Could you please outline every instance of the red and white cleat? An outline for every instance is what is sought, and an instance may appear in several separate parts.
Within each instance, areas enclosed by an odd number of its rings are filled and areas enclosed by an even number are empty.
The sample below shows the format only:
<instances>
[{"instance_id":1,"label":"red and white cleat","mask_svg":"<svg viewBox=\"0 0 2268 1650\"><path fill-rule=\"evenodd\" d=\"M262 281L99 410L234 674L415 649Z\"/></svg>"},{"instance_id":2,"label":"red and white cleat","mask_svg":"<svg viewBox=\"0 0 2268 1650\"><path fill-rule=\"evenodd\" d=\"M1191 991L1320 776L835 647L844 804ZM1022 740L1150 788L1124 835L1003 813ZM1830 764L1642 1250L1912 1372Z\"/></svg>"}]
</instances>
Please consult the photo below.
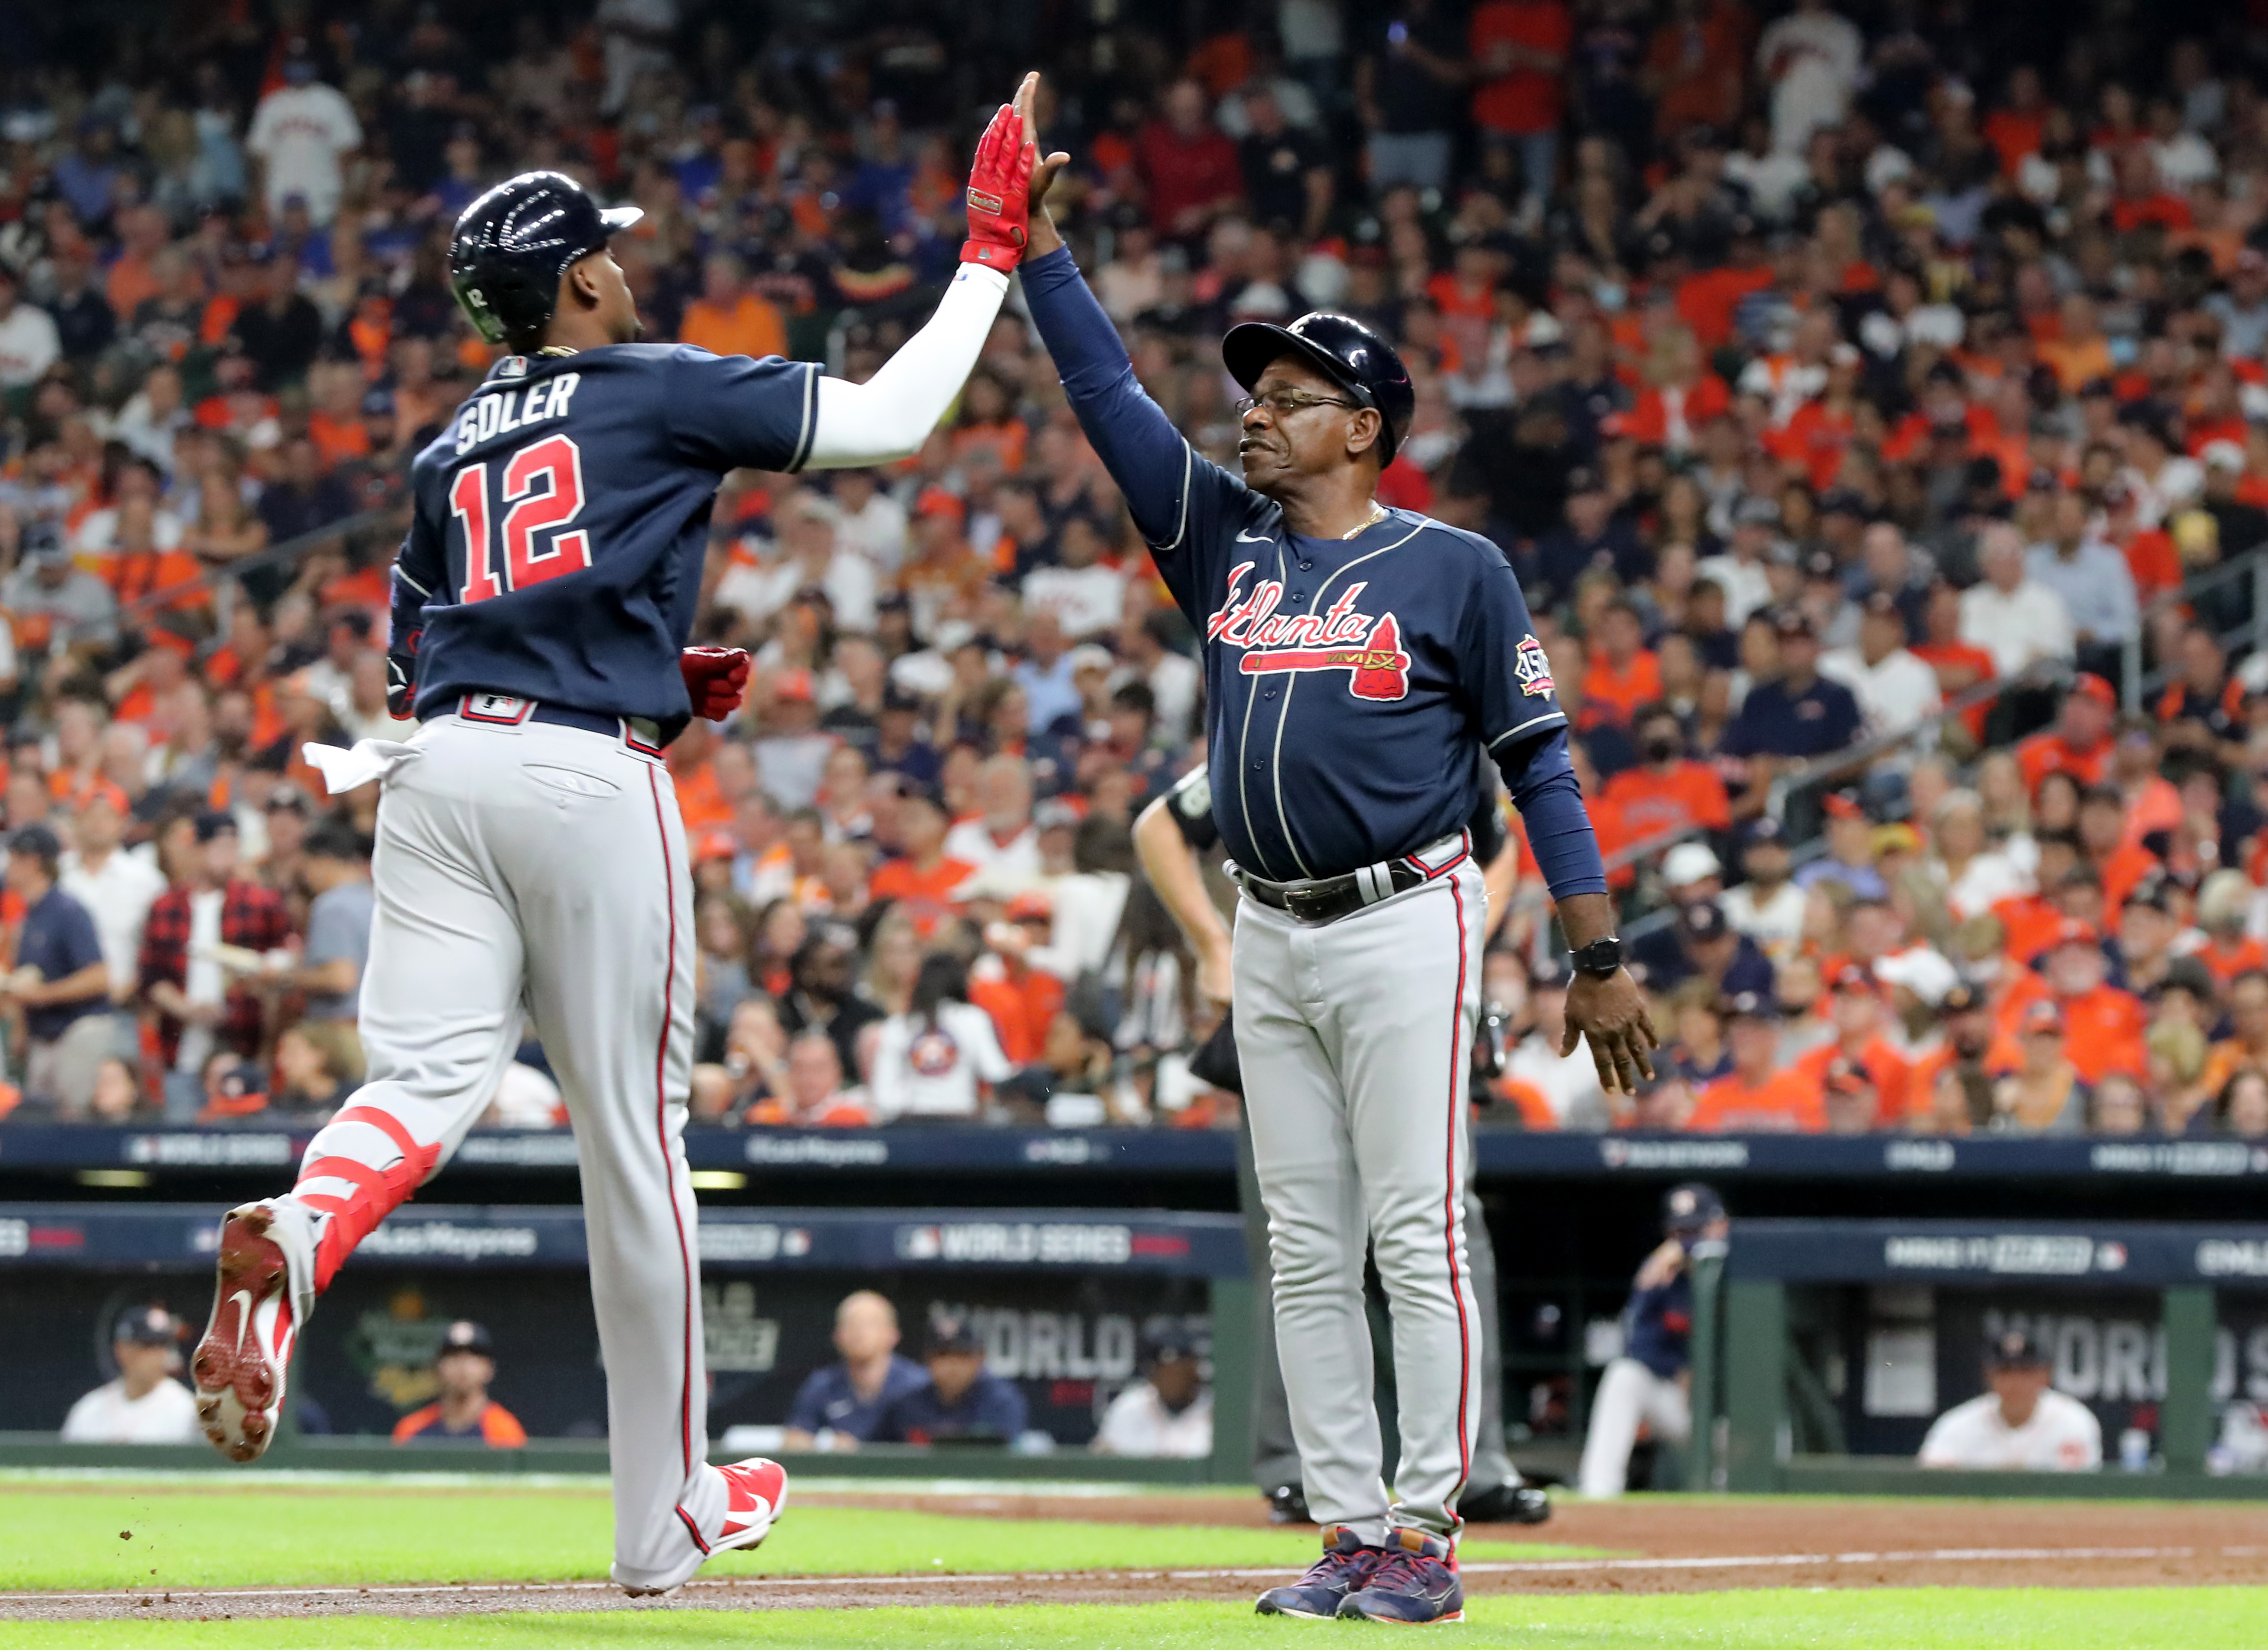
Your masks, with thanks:
<instances>
[{"instance_id":1,"label":"red and white cleat","mask_svg":"<svg viewBox=\"0 0 2268 1650\"><path fill-rule=\"evenodd\" d=\"M780 1464L764 1458L753 1458L719 1470L726 1482L729 1499L722 1532L711 1544L711 1552L754 1548L761 1543L784 1510L787 1499L787 1476Z\"/></svg>"},{"instance_id":2,"label":"red and white cleat","mask_svg":"<svg viewBox=\"0 0 2268 1650\"><path fill-rule=\"evenodd\" d=\"M628 1595L637 1598L673 1596L680 1592L702 1563L719 1551L755 1548L763 1541L784 1511L787 1498L787 1477L780 1464L764 1458L753 1458L716 1470L724 1478L728 1499L719 1536L701 1546L688 1566L673 1580L643 1583L622 1579L618 1567L611 1573ZM690 1527L690 1519L680 1507L679 1514Z\"/></svg>"},{"instance_id":3,"label":"red and white cleat","mask_svg":"<svg viewBox=\"0 0 2268 1650\"><path fill-rule=\"evenodd\" d=\"M217 1290L212 1315L191 1362L199 1412L207 1439L228 1458L240 1462L256 1460L271 1443L284 1398L286 1370L296 1332L290 1267L284 1247L271 1232L276 1212L265 1203L241 1205L224 1218L219 1235Z\"/></svg>"}]
</instances>

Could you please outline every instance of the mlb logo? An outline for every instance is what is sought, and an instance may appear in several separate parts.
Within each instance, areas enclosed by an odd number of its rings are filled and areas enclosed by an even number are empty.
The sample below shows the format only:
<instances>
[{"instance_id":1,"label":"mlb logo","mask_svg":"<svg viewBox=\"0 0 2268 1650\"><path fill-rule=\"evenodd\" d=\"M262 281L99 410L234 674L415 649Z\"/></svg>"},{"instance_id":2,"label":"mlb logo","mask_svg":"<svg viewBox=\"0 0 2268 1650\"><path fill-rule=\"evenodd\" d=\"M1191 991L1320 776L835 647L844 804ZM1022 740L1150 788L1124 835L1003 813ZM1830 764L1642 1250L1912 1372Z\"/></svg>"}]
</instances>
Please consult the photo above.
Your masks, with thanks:
<instances>
[{"instance_id":1,"label":"mlb logo","mask_svg":"<svg viewBox=\"0 0 2268 1650\"><path fill-rule=\"evenodd\" d=\"M477 692L466 695L460 702L460 715L467 720L486 724L516 726L525 722L535 708L534 702L523 697L492 692Z\"/></svg>"},{"instance_id":2,"label":"mlb logo","mask_svg":"<svg viewBox=\"0 0 2268 1650\"><path fill-rule=\"evenodd\" d=\"M525 378L530 365L526 357L517 355L505 357L497 363L491 374L492 378L503 379Z\"/></svg>"}]
</instances>

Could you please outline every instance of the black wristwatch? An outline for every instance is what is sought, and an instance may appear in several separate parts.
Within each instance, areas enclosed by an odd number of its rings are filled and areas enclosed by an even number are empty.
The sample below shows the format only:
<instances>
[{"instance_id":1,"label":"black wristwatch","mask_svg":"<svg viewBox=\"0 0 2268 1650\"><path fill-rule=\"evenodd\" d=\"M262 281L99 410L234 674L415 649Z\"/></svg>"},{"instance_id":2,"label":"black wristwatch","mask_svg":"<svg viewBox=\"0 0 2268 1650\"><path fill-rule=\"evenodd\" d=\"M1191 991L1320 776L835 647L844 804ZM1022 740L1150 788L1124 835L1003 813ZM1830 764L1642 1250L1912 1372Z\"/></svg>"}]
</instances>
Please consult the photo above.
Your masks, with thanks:
<instances>
[{"instance_id":1,"label":"black wristwatch","mask_svg":"<svg viewBox=\"0 0 2268 1650\"><path fill-rule=\"evenodd\" d=\"M1572 969L1577 972L1602 977L1610 976L1622 966L1622 943L1619 938L1612 936L1598 939L1569 954Z\"/></svg>"}]
</instances>

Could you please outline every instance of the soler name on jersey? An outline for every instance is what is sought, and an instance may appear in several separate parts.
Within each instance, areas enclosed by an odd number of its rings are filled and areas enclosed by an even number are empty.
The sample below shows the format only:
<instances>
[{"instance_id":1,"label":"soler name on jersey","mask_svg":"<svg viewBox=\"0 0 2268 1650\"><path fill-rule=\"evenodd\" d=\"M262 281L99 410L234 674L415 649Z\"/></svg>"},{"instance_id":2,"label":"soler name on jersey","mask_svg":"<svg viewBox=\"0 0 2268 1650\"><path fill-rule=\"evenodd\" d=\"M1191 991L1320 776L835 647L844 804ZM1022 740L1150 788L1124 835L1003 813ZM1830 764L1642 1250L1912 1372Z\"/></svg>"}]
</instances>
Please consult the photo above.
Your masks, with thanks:
<instances>
[{"instance_id":1,"label":"soler name on jersey","mask_svg":"<svg viewBox=\"0 0 2268 1650\"><path fill-rule=\"evenodd\" d=\"M460 455L483 440L547 420L564 418L581 377L571 371L526 386L479 395L463 408L457 422L455 450Z\"/></svg>"}]
</instances>

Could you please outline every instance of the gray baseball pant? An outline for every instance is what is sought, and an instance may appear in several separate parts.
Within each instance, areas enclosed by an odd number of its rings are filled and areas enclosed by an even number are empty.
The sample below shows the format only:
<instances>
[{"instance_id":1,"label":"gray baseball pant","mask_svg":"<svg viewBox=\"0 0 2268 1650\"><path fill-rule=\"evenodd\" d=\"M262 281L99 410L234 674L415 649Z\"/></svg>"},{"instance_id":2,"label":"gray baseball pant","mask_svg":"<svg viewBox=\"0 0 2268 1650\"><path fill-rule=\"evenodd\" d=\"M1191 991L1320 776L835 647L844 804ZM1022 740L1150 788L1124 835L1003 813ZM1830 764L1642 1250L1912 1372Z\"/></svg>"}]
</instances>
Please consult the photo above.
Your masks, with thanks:
<instances>
[{"instance_id":1,"label":"gray baseball pant","mask_svg":"<svg viewBox=\"0 0 2268 1650\"><path fill-rule=\"evenodd\" d=\"M607 1378L618 1583L667 1588L692 1575L725 1519L728 1492L706 1461L706 1389L695 1201L682 1149L694 1035L694 935L689 865L672 778L659 758L618 737L533 721L483 723L453 715L431 719L412 741L418 753L388 776L378 816L373 874L377 906L359 1013L370 1081L311 1145L297 1193L355 1194L354 1178L323 1175L322 1159L347 1158L379 1173L438 1169L489 1106L519 1042L525 1005L558 1078L578 1145L593 1303ZM507 718L522 702L488 697L483 706Z\"/></svg>"},{"instance_id":2,"label":"gray baseball pant","mask_svg":"<svg viewBox=\"0 0 2268 1650\"><path fill-rule=\"evenodd\" d=\"M1239 1191L1249 1270L1255 1280L1255 1359L1253 1386L1253 1481L1264 1493L1303 1480L1276 1344L1267 1216L1257 1186L1248 1124L1239 1131ZM1502 1356L1495 1256L1482 1204L1468 1176L1465 1224L1471 1283L1481 1328L1481 1392L1478 1434L1466 1498L1521 1480L1505 1447L1502 1416ZM1373 1321L1373 1380L1377 1379L1380 1354L1391 1349L1379 1344Z\"/></svg>"},{"instance_id":3,"label":"gray baseball pant","mask_svg":"<svg viewBox=\"0 0 2268 1650\"><path fill-rule=\"evenodd\" d=\"M1683 1445L1690 1440L1690 1403L1686 1387L1676 1379L1661 1376L1634 1359L1618 1356L1607 1366L1593 1401L1579 1477L1580 1492L1587 1497L1614 1497L1625 1491L1630 1461L1641 1422L1646 1425L1655 1438L1674 1445Z\"/></svg>"},{"instance_id":4,"label":"gray baseball pant","mask_svg":"<svg viewBox=\"0 0 2268 1650\"><path fill-rule=\"evenodd\" d=\"M1391 1527L1454 1536L1457 1499L1472 1472L1480 1411L1481 1335L1464 1232L1469 1142L1466 1112L1470 1042L1477 1014L1484 900L1481 875L1458 839L1424 856L1432 878L1332 924L1309 927L1246 895L1236 907L1233 969L1235 1033L1259 1184L1269 1218L1277 1344L1308 1503L1319 1524L1349 1526L1366 1543L1381 1543ZM1392 1499L1385 1484L1363 1285L1366 1250L1373 1254L1391 1316L1401 1448Z\"/></svg>"}]
</instances>

